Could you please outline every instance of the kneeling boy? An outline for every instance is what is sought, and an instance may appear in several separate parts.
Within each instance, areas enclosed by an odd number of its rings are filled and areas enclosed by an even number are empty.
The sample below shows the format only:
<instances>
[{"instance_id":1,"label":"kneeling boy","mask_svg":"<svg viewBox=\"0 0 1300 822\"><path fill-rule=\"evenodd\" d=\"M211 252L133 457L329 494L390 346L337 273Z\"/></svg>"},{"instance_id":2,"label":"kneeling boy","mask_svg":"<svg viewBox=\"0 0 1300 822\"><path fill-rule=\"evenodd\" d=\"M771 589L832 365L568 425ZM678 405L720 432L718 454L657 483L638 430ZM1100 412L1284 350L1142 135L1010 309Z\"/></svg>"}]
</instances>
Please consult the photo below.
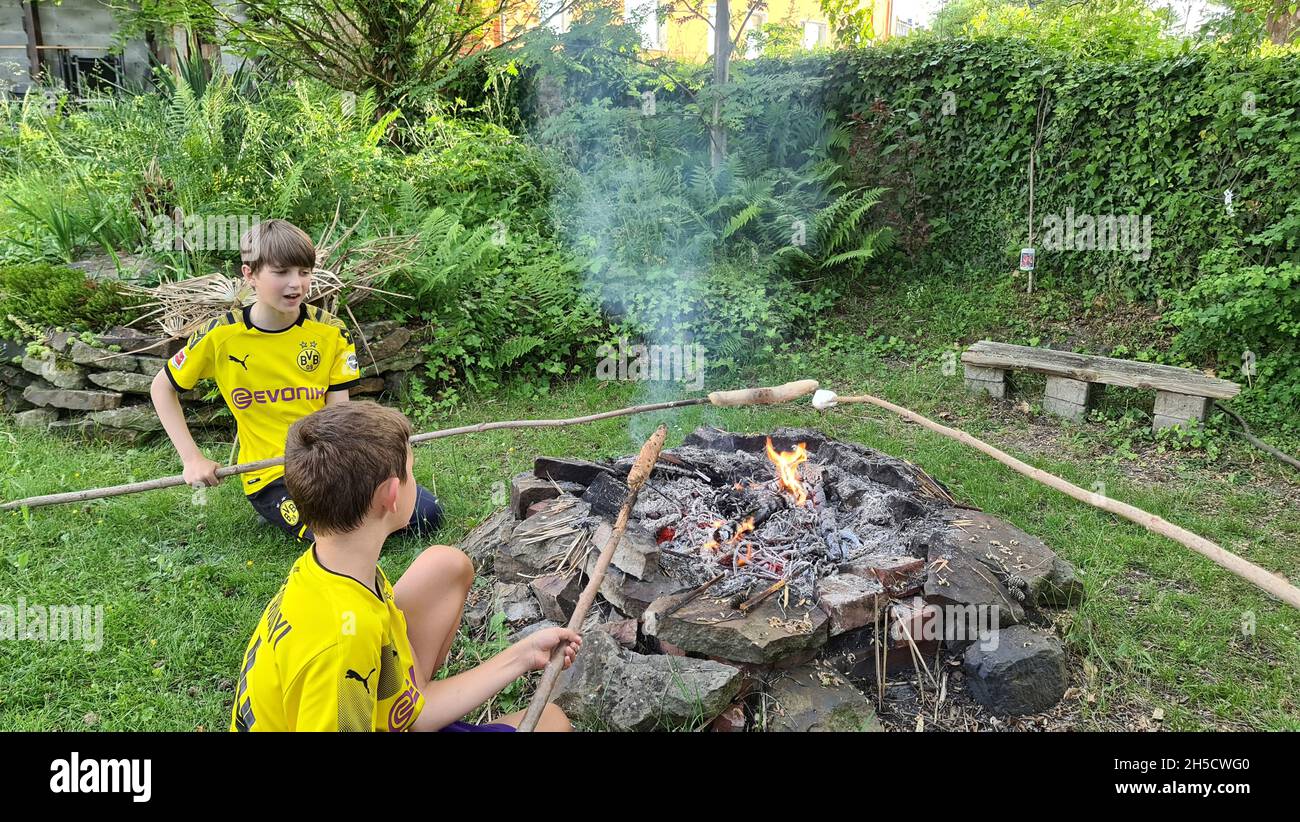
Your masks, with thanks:
<instances>
[{"instance_id":1,"label":"kneeling boy","mask_svg":"<svg viewBox=\"0 0 1300 822\"><path fill-rule=\"evenodd\" d=\"M579 635L562 627L537 631L476 668L442 680L433 679L444 662L457 631L473 572L469 559L455 547L433 546L422 552L393 587L376 564L387 536L406 525L416 504L416 485L411 472L410 425L401 413L367 401L330 406L296 422L288 432L284 480L302 512L313 524L317 542L294 563L286 582L267 607L247 648L232 714L231 730L513 731L522 719L523 711L501 717L497 724L477 726L458 720L525 673L544 668L554 647L564 644L566 669L582 643ZM570 730L566 716L552 703L543 713L538 730Z\"/></svg>"},{"instance_id":2,"label":"kneeling boy","mask_svg":"<svg viewBox=\"0 0 1300 822\"><path fill-rule=\"evenodd\" d=\"M194 442L179 403L178 394L190 390L203 378L214 378L237 423L240 463L282 456L287 429L296 420L327 405L349 400L348 390L361 381L355 348L343 322L307 303L317 250L306 233L285 220L271 220L254 225L241 240L242 273L257 296L253 305L215 317L190 337L186 346L172 357L153 381L151 395L160 420L182 460L186 483L216 485L218 463L206 458ZM243 489L254 509L265 519L301 541L312 541L311 522L304 518L282 479L283 468L277 466L243 474ZM429 534L441 524L442 511L432 492L418 487L417 504L408 527Z\"/></svg>"}]
</instances>

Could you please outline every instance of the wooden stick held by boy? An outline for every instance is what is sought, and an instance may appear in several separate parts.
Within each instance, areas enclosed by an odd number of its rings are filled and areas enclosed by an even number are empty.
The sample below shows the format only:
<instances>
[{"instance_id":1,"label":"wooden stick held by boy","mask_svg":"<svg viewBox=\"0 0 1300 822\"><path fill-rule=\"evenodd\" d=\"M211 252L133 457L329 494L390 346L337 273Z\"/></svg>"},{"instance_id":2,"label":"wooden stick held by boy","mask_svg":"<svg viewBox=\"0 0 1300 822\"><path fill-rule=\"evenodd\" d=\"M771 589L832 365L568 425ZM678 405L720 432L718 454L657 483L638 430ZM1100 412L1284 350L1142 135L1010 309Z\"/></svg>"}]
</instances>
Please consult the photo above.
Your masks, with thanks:
<instances>
[{"instance_id":1,"label":"wooden stick held by boy","mask_svg":"<svg viewBox=\"0 0 1300 822\"><path fill-rule=\"evenodd\" d=\"M626 528L631 511L664 446L667 430L666 425L661 424L642 447L628 477L628 493L614 525L611 535L603 549L566 627L571 631L580 632L582 624L595 598L608 567ZM534 730L547 703L564 661L564 646L555 647L518 731L525 732Z\"/></svg>"},{"instance_id":2,"label":"wooden stick held by boy","mask_svg":"<svg viewBox=\"0 0 1300 822\"><path fill-rule=\"evenodd\" d=\"M547 428L571 426L628 415L709 403L718 407L735 407L789 402L816 391L819 383L814 380L800 380L777 386L748 388L713 392L703 397L636 406L572 418L555 419L494 421L423 433L411 437L411 444L416 445L446 437L506 429ZM101 488L36 496L0 504L0 511L13 510L84 501L185 485L183 474ZM217 468L214 474L217 479L283 465L283 456L258 461Z\"/></svg>"}]
</instances>

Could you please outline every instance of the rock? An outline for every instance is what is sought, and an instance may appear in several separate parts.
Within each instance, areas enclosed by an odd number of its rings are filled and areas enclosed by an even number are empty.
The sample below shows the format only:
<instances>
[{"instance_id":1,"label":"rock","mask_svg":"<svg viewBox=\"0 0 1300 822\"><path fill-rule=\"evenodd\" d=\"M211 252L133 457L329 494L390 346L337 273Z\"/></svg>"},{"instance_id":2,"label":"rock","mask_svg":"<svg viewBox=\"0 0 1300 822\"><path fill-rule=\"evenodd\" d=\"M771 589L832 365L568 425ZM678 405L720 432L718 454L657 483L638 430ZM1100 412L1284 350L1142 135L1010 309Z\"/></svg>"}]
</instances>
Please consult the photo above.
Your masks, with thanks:
<instances>
[{"instance_id":1,"label":"rock","mask_svg":"<svg viewBox=\"0 0 1300 822\"><path fill-rule=\"evenodd\" d=\"M1064 648L1056 637L1018 624L995 634L996 647L985 647L991 643L976 642L967 647L963 661L967 685L973 697L992 712L999 714L1021 715L1041 712L1055 705L1063 697L1067 684Z\"/></svg>"},{"instance_id":2,"label":"rock","mask_svg":"<svg viewBox=\"0 0 1300 822\"><path fill-rule=\"evenodd\" d=\"M590 485L597 476L611 472L608 467L589 461L574 459L547 457L537 457L534 463L534 476L543 479L551 479L562 482L573 482L585 486Z\"/></svg>"},{"instance_id":3,"label":"rock","mask_svg":"<svg viewBox=\"0 0 1300 822\"><path fill-rule=\"evenodd\" d=\"M358 324L358 332L368 340L372 341L378 340L401 326L400 322L393 320L381 320L365 323Z\"/></svg>"},{"instance_id":4,"label":"rock","mask_svg":"<svg viewBox=\"0 0 1300 822\"><path fill-rule=\"evenodd\" d=\"M607 473L602 472L596 475L580 498L590 506L592 513L612 521L617 517L626 499L629 492L628 486L620 480Z\"/></svg>"},{"instance_id":5,"label":"rock","mask_svg":"<svg viewBox=\"0 0 1300 822\"><path fill-rule=\"evenodd\" d=\"M778 427L768 434L733 434L734 449L756 454L765 454L767 441L770 436L774 450L781 452L793 451L797 445L803 444L809 454L818 454L819 450L827 441L825 435L813 429Z\"/></svg>"},{"instance_id":6,"label":"rock","mask_svg":"<svg viewBox=\"0 0 1300 822\"><path fill-rule=\"evenodd\" d=\"M5 364L0 364L0 383L21 389L31 384L36 381L37 376L23 369Z\"/></svg>"},{"instance_id":7,"label":"rock","mask_svg":"<svg viewBox=\"0 0 1300 822\"><path fill-rule=\"evenodd\" d=\"M630 649L635 647L638 637L638 623L636 619L623 619L604 623L599 626L618 642L620 646Z\"/></svg>"},{"instance_id":8,"label":"rock","mask_svg":"<svg viewBox=\"0 0 1300 822\"><path fill-rule=\"evenodd\" d=\"M395 357L406 349L412 338L412 332L408 329L399 327L377 339L368 335L369 349L358 352L363 360L372 358L376 361L382 361Z\"/></svg>"},{"instance_id":9,"label":"rock","mask_svg":"<svg viewBox=\"0 0 1300 822\"><path fill-rule=\"evenodd\" d=\"M583 586L583 575L576 572L565 577L557 575L545 575L532 580L529 585L544 617L559 623L566 623L574 611Z\"/></svg>"},{"instance_id":10,"label":"rock","mask_svg":"<svg viewBox=\"0 0 1300 822\"><path fill-rule=\"evenodd\" d=\"M558 484L550 480L537 478L532 472L523 472L512 478L510 490L510 509L519 520L528 518L528 509L536 503L555 498L564 493L576 496L582 493L583 487L574 483L563 482Z\"/></svg>"},{"instance_id":11,"label":"rock","mask_svg":"<svg viewBox=\"0 0 1300 822\"><path fill-rule=\"evenodd\" d=\"M685 604L666 617L659 613L675 602L669 599L660 599L650 605L642 624L645 633L676 645L688 652L733 661L765 664L813 652L829 639L829 619L817 605L807 609L790 609L788 616L782 613L778 596L770 597L746 615L731 607L729 600L704 596Z\"/></svg>"},{"instance_id":12,"label":"rock","mask_svg":"<svg viewBox=\"0 0 1300 822\"><path fill-rule=\"evenodd\" d=\"M594 629L583 634L583 645L570 669L562 673L557 683L554 701L573 719L584 726L620 731L674 730L703 727L726 708L740 691L741 673L733 667L712 661L659 655L649 656L625 650L604 630Z\"/></svg>"},{"instance_id":13,"label":"rock","mask_svg":"<svg viewBox=\"0 0 1300 822\"><path fill-rule=\"evenodd\" d=\"M2 402L4 408L12 412L32 409L33 405L24 398L21 390L8 386L3 386L0 390L0 402Z\"/></svg>"},{"instance_id":14,"label":"rock","mask_svg":"<svg viewBox=\"0 0 1300 822\"><path fill-rule=\"evenodd\" d=\"M98 391L69 390L42 387L34 383L23 390L23 398L35 405L86 411L94 411L114 409L120 406L122 399L122 394Z\"/></svg>"},{"instance_id":15,"label":"rock","mask_svg":"<svg viewBox=\"0 0 1300 822\"><path fill-rule=\"evenodd\" d=\"M26 353L26 346L18 341L6 339L0 339L0 362L8 363L16 359L21 361L21 357Z\"/></svg>"},{"instance_id":16,"label":"rock","mask_svg":"<svg viewBox=\"0 0 1300 822\"><path fill-rule=\"evenodd\" d=\"M542 613L539 605L526 584L497 582L493 587L494 613L504 613L507 621L513 624L536 622L542 618Z\"/></svg>"},{"instance_id":17,"label":"rock","mask_svg":"<svg viewBox=\"0 0 1300 822\"><path fill-rule=\"evenodd\" d=\"M1058 556L1053 559L1051 571L1046 578L1043 584L1037 587L1031 582L1030 587L1034 604L1039 607L1070 607L1078 604L1085 598L1085 589L1074 565Z\"/></svg>"},{"instance_id":18,"label":"rock","mask_svg":"<svg viewBox=\"0 0 1300 822\"><path fill-rule=\"evenodd\" d=\"M61 331L53 331L48 334L45 340L45 346L59 353L63 353L67 351L72 340L77 338L79 335L73 332Z\"/></svg>"},{"instance_id":19,"label":"rock","mask_svg":"<svg viewBox=\"0 0 1300 822\"><path fill-rule=\"evenodd\" d=\"M925 581L925 560L917 557L874 554L856 558L839 566L840 573L854 574L861 577L879 580L892 597L899 598L910 596L920 591Z\"/></svg>"},{"instance_id":20,"label":"rock","mask_svg":"<svg viewBox=\"0 0 1300 822\"><path fill-rule=\"evenodd\" d=\"M154 335L149 335L132 328L120 326L115 326L107 331L94 337L94 344L101 348L118 347L125 353L140 351L160 356L165 353L164 349L168 342L168 338Z\"/></svg>"},{"instance_id":21,"label":"rock","mask_svg":"<svg viewBox=\"0 0 1300 822\"><path fill-rule=\"evenodd\" d=\"M131 373L120 371L105 371L103 372L92 372L87 376L91 382L103 388L118 392L149 395L151 389L152 382L154 377L136 373Z\"/></svg>"},{"instance_id":22,"label":"rock","mask_svg":"<svg viewBox=\"0 0 1300 822\"><path fill-rule=\"evenodd\" d=\"M80 340L72 340L68 354L73 363L97 370L119 371L124 372L139 373L139 363L137 357L90 346Z\"/></svg>"},{"instance_id":23,"label":"rock","mask_svg":"<svg viewBox=\"0 0 1300 822\"><path fill-rule=\"evenodd\" d=\"M693 446L726 453L732 453L737 449L735 436L729 432L712 426L701 426L685 437L682 444L686 446Z\"/></svg>"},{"instance_id":24,"label":"rock","mask_svg":"<svg viewBox=\"0 0 1300 822\"><path fill-rule=\"evenodd\" d=\"M99 426L121 429L129 429L143 433L147 433L162 430L163 426L153 407L149 405L137 405L92 413L88 415L89 419Z\"/></svg>"},{"instance_id":25,"label":"rock","mask_svg":"<svg viewBox=\"0 0 1300 822\"><path fill-rule=\"evenodd\" d=\"M875 645L876 630L871 626L866 626L832 638L819 655L819 659L856 683L865 683L868 689L877 686L876 657L878 652ZM903 675L911 678L915 669L915 659L907 641L897 643L889 641L885 650L885 666L887 676ZM933 660L940 647L940 641L920 639L915 643L923 659Z\"/></svg>"},{"instance_id":26,"label":"rock","mask_svg":"<svg viewBox=\"0 0 1300 822\"><path fill-rule=\"evenodd\" d=\"M18 428L23 429L47 430L52 422L58 421L59 413L56 409L49 408L37 408L16 414L14 418Z\"/></svg>"},{"instance_id":27,"label":"rock","mask_svg":"<svg viewBox=\"0 0 1300 822\"><path fill-rule=\"evenodd\" d=\"M494 601L490 587L476 585L470 589L462 614L462 625L468 634L474 635L478 634L493 614Z\"/></svg>"},{"instance_id":28,"label":"rock","mask_svg":"<svg viewBox=\"0 0 1300 822\"><path fill-rule=\"evenodd\" d=\"M679 647L670 643L656 639L655 643L661 653L676 656L683 657L687 656L686 652Z\"/></svg>"},{"instance_id":29,"label":"rock","mask_svg":"<svg viewBox=\"0 0 1300 822\"><path fill-rule=\"evenodd\" d=\"M657 573L643 580L625 573L611 562L597 591L625 617L640 618L653 601L683 590L691 586ZM593 546L589 551L584 570L590 579L599 555L599 546Z\"/></svg>"},{"instance_id":30,"label":"rock","mask_svg":"<svg viewBox=\"0 0 1300 822\"><path fill-rule=\"evenodd\" d=\"M883 731L870 700L836 671L821 665L807 665L789 671L777 677L769 689L766 716L766 730L778 732L840 732Z\"/></svg>"},{"instance_id":31,"label":"rock","mask_svg":"<svg viewBox=\"0 0 1300 822\"><path fill-rule=\"evenodd\" d=\"M122 253L115 256L105 253L97 253L89 257L70 263L70 267L83 271L88 279L117 281L121 279L146 277L160 266L158 262L143 256Z\"/></svg>"},{"instance_id":32,"label":"rock","mask_svg":"<svg viewBox=\"0 0 1300 822\"><path fill-rule=\"evenodd\" d=\"M559 622L547 619L544 619L525 626L507 637L507 642L511 644L515 643L540 630L556 627L561 627Z\"/></svg>"},{"instance_id":33,"label":"rock","mask_svg":"<svg viewBox=\"0 0 1300 822\"><path fill-rule=\"evenodd\" d=\"M630 522L626 527L612 558L611 564L623 572L640 580L652 579L660 575L660 550L655 538L636 523ZM610 523L602 521L593 534L592 545L598 550L603 548L612 534L613 527Z\"/></svg>"},{"instance_id":34,"label":"rock","mask_svg":"<svg viewBox=\"0 0 1300 822\"><path fill-rule=\"evenodd\" d=\"M137 367L138 372L152 376L157 375L165 366L166 359L149 356L141 355L136 355Z\"/></svg>"},{"instance_id":35,"label":"rock","mask_svg":"<svg viewBox=\"0 0 1300 822\"><path fill-rule=\"evenodd\" d=\"M63 361L52 352L46 352L38 356L27 355L22 358L22 368L32 374L38 375L58 388L67 389L80 389L86 386L85 372L80 368Z\"/></svg>"},{"instance_id":36,"label":"rock","mask_svg":"<svg viewBox=\"0 0 1300 822\"><path fill-rule=\"evenodd\" d=\"M991 568L980 559L989 551L989 545L982 543L972 543L962 540L957 529L939 528L922 535L914 547L926 549L928 573L923 591L928 601L974 607L980 609L998 608L998 624L1005 626L1023 621L1024 610L1019 600L1005 587Z\"/></svg>"},{"instance_id":37,"label":"rock","mask_svg":"<svg viewBox=\"0 0 1300 822\"><path fill-rule=\"evenodd\" d=\"M359 396L380 394L384 391L386 383L382 377L368 377L362 379L359 383L350 390L350 394L354 394Z\"/></svg>"},{"instance_id":38,"label":"rock","mask_svg":"<svg viewBox=\"0 0 1300 822\"><path fill-rule=\"evenodd\" d=\"M743 704L735 703L730 706L715 718L709 727L710 732L733 733L744 732L746 727L745 713Z\"/></svg>"},{"instance_id":39,"label":"rock","mask_svg":"<svg viewBox=\"0 0 1300 822\"><path fill-rule=\"evenodd\" d=\"M901 527L912 521L925 516L928 512L926 507L914 497L907 494L894 491L889 491L883 497L884 506L891 516L895 525Z\"/></svg>"},{"instance_id":40,"label":"rock","mask_svg":"<svg viewBox=\"0 0 1300 822\"><path fill-rule=\"evenodd\" d=\"M830 635L834 636L856 628L878 623L881 611L889 605L889 595L878 580L865 578L852 574L841 574L820 579L816 582L815 597L817 603L828 615L830 622Z\"/></svg>"},{"instance_id":41,"label":"rock","mask_svg":"<svg viewBox=\"0 0 1300 822\"><path fill-rule=\"evenodd\" d=\"M392 372L402 372L411 371L425 362L423 352L418 349L409 349L392 357L372 363L373 374L386 374Z\"/></svg>"},{"instance_id":42,"label":"rock","mask_svg":"<svg viewBox=\"0 0 1300 822\"><path fill-rule=\"evenodd\" d=\"M517 521L508 509L502 509L480 524L461 540L458 546L472 561L477 572L482 573L491 568L492 558L510 539Z\"/></svg>"},{"instance_id":43,"label":"rock","mask_svg":"<svg viewBox=\"0 0 1300 822\"><path fill-rule=\"evenodd\" d=\"M546 509L548 500L542 500L529 505L525 513L524 520L535 515Z\"/></svg>"},{"instance_id":44,"label":"rock","mask_svg":"<svg viewBox=\"0 0 1300 822\"><path fill-rule=\"evenodd\" d=\"M1011 571L1025 580L1026 603L1036 606L1077 604L1083 600L1084 590L1072 564L1058 556L1044 542L1003 520L982 512L954 508L944 515L950 522L951 539L979 556L992 554ZM953 525L954 520L963 524Z\"/></svg>"},{"instance_id":45,"label":"rock","mask_svg":"<svg viewBox=\"0 0 1300 822\"><path fill-rule=\"evenodd\" d=\"M494 571L500 580L507 582L526 581L530 578L551 571L556 563L574 547L575 541L584 529L581 524L589 512L587 505L568 496L549 501L545 510L517 524L508 541L500 545L493 556Z\"/></svg>"}]
</instances>

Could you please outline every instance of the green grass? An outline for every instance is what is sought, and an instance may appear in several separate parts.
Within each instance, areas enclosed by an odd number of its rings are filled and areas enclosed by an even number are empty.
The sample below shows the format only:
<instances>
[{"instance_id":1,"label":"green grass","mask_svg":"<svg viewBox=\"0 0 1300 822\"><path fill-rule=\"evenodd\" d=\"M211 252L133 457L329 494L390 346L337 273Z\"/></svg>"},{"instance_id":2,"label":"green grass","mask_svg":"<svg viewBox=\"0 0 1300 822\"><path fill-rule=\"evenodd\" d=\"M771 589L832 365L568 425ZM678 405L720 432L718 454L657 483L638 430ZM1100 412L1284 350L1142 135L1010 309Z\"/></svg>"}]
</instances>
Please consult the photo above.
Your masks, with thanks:
<instances>
[{"instance_id":1,"label":"green grass","mask_svg":"<svg viewBox=\"0 0 1300 822\"><path fill-rule=\"evenodd\" d=\"M541 454L599 458L633 453L659 420L669 422L671 445L702 423L758 432L780 425L810 426L911 460L948 485L955 495L1039 536L1080 568L1089 597L1064 623L1074 669L1091 671L1085 690L1096 701L1080 703L1077 728L1113 729L1118 716L1163 709L1167 729L1300 729L1300 614L1177 544L1051 491L959 444L860 405L821 415L805 404L769 409L690 408L563 429L500 431L440 440L417 450L417 479L436 488L449 517L439 541L454 543L494 509L494 492ZM106 610L103 649L91 654L75 643L0 641L6 687L0 690L0 730L77 730L92 727L111 730L214 730L226 728L241 655L253 625L301 549L259 522L235 483L224 483L199 507L186 489L0 515L0 604L102 604ZM1086 488L1103 481L1108 494L1176 522L1271 570L1300 579L1300 518L1294 474L1225 437L1217 461L1140 442L1132 458L1116 458L1108 426L1034 421L1038 439L1025 439L1026 421L1002 405L964 395L960 374L945 375L933 348L907 363L876 356L877 335L857 336L843 328L732 385L815 377L842 393L870 392L961 428ZM180 467L166 442L136 449L83 443L13 431L11 420L0 417L0 446L7 469L0 483L0 497L7 499L175 473ZM585 380L534 398L512 390L471 401L455 414L420 421L424 430L489 420L573 416L643 402L642 386ZM380 562L395 580L421 549L413 540L394 540ZM460 641L453 650L452 665L465 668L500 643ZM520 685L495 707L501 711L522 708L528 689ZM205 442L209 455L222 459L229 441ZM1240 626L1246 612L1254 613L1255 635L1244 636Z\"/></svg>"}]
</instances>

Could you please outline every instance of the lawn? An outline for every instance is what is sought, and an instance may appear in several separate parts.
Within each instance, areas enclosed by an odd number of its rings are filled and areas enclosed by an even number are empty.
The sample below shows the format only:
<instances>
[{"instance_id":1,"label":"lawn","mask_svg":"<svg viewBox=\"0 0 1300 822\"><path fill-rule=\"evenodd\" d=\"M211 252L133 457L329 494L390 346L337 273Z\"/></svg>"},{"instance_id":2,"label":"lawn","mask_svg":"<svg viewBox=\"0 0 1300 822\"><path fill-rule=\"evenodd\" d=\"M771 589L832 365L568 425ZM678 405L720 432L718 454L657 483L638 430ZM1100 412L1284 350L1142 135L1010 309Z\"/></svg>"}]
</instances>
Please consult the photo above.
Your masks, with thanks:
<instances>
[{"instance_id":1,"label":"lawn","mask_svg":"<svg viewBox=\"0 0 1300 822\"><path fill-rule=\"evenodd\" d=\"M956 443L860 406L821 414L804 404L782 408L724 410L702 407L554 430L501 431L441 440L417 450L417 479L435 486L449 516L440 541L453 543L494 510L502 488L540 453L604 457L631 453L660 418L670 423L670 445L703 423L739 430L765 430L780 425L810 426L911 460L948 485L959 499L983 508L1041 537L1082 570L1088 600L1062 622L1080 688L1076 727L1114 730L1119 719L1163 711L1164 729L1300 729L1300 615L1186 549L1051 491ZM73 642L2 642L0 658L11 684L0 696L0 729L212 730L226 727L241 653L254 623L300 550L257 519L229 481L198 503L189 490L174 490L4 515L0 527L0 603L104 605L104 646L94 653ZM1263 566L1294 578L1300 574L1300 516L1293 477L1234 442L1215 460L1152 451L1134 460L1115 458L1107 425L1072 426L964 395L960 375L945 375L939 363L909 367L869 354L849 357L834 346L814 345L781 358L751 383L810 376L842 391L871 391L980 436L1083 487L1104 481L1108 493L1191 529ZM6 418L0 444L9 469L0 485L4 499L174 473L178 466L166 442L131 449L15 432ZM517 391L477 399L455 414L419 421L424 429L499 419L571 416L643 402L645 385L589 380L565 385L540 398ZM391 543L381 562L391 579L399 576L421 546L405 538ZM463 668L492 646L465 639L454 649L452 665ZM528 693L523 682L490 709L512 710ZM217 435L203 444L220 458L230 446ZM867 351L872 340L861 338L856 350ZM1254 635L1242 630L1253 613Z\"/></svg>"}]
</instances>

